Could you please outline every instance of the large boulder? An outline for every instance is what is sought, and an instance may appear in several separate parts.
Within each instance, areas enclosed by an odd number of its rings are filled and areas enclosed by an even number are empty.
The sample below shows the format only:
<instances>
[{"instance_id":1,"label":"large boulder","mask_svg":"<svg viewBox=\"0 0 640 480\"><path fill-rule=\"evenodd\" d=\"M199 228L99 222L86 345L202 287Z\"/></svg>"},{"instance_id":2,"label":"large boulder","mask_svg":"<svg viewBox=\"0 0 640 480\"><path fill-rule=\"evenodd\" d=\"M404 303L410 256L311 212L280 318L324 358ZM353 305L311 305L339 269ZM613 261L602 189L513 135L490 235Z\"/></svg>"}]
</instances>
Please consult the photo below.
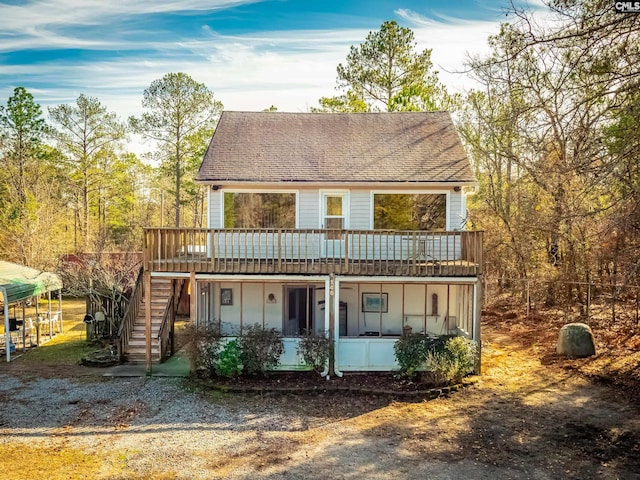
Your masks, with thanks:
<instances>
[{"instance_id":1,"label":"large boulder","mask_svg":"<svg viewBox=\"0 0 640 480\"><path fill-rule=\"evenodd\" d=\"M563 326L560 330L556 349L558 354L573 357L585 357L592 356L596 354L593 332L589 326L583 323L571 323Z\"/></svg>"}]
</instances>

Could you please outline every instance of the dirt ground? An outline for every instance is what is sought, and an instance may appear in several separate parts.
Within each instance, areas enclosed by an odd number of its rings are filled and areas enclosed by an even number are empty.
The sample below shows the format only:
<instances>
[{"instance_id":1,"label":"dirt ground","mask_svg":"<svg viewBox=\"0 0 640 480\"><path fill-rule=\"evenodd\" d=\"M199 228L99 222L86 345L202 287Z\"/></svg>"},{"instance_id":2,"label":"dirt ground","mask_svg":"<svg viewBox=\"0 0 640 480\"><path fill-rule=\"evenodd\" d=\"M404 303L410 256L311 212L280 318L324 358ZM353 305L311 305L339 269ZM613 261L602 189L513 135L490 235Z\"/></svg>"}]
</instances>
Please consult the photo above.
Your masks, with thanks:
<instances>
[{"instance_id":1,"label":"dirt ground","mask_svg":"<svg viewBox=\"0 0 640 480\"><path fill-rule=\"evenodd\" d=\"M35 372L18 363L0 366L0 457L11 478L33 478L38 475L48 478L177 478L296 479L300 478L453 479L640 479L640 415L635 397L638 391L638 333L627 328L616 336L607 325L593 324L600 354L589 360L564 360L553 353L561 320L548 311L527 316L506 302L488 307L483 316L483 374L473 385L444 398L427 401L399 401L383 395L354 395L343 393L280 395L221 394L162 379L141 379L139 384L128 380L104 380L96 370L73 366L42 366ZM41 431L36 425L18 426L4 407L15 403L38 412L40 377L74 382L71 389L58 384L52 390L67 413ZM97 395L90 408L73 394L87 387ZM11 452L38 451L27 471L23 456ZM102 388L112 396L98 397Z\"/></svg>"}]
</instances>

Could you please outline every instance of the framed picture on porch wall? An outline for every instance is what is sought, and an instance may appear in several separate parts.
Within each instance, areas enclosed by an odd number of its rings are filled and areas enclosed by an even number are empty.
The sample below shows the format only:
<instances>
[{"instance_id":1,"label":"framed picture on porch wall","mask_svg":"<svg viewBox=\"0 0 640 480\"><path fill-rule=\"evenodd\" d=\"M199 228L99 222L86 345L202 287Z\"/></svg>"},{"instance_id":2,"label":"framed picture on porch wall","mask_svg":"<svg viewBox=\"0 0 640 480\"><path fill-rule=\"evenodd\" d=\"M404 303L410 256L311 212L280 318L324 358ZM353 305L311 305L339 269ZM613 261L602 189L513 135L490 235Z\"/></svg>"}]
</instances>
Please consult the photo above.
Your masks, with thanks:
<instances>
[{"instance_id":1,"label":"framed picture on porch wall","mask_svg":"<svg viewBox=\"0 0 640 480\"><path fill-rule=\"evenodd\" d=\"M371 312L384 313L388 312L388 293L372 293L362 292L362 312Z\"/></svg>"},{"instance_id":2,"label":"framed picture on porch wall","mask_svg":"<svg viewBox=\"0 0 640 480\"><path fill-rule=\"evenodd\" d=\"M226 306L234 305L233 304L233 289L229 288L221 288L220 291L220 301L221 305Z\"/></svg>"}]
</instances>

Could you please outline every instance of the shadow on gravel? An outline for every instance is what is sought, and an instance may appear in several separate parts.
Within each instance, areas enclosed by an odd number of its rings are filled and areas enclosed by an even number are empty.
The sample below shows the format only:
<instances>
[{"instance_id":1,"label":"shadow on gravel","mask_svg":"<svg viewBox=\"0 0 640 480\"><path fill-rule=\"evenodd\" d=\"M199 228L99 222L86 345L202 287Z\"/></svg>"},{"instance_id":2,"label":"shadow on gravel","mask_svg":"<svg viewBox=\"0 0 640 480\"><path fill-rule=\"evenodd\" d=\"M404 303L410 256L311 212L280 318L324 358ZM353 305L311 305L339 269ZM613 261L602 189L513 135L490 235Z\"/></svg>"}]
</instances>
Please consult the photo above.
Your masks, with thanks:
<instances>
[{"instance_id":1,"label":"shadow on gravel","mask_svg":"<svg viewBox=\"0 0 640 480\"><path fill-rule=\"evenodd\" d=\"M577 388L558 392L556 384L550 383L526 393L475 395L472 391L453 395L446 405L408 404L397 406L401 411L388 418L384 409L360 430L351 429L333 442L325 442L320 450L309 447L304 459L283 454L282 450L269 453L258 445L247 445L241 455L261 455L263 468L270 467L263 475L258 471L239 478L309 478L314 476L313 465L320 455L327 468L341 473L337 478L349 479L366 478L409 478L564 479L587 480L640 478L640 435L626 423L633 411L622 408L605 413L607 405L598 405L603 400L590 397L591 388ZM459 396L468 394L463 407L449 407Z\"/></svg>"}]
</instances>

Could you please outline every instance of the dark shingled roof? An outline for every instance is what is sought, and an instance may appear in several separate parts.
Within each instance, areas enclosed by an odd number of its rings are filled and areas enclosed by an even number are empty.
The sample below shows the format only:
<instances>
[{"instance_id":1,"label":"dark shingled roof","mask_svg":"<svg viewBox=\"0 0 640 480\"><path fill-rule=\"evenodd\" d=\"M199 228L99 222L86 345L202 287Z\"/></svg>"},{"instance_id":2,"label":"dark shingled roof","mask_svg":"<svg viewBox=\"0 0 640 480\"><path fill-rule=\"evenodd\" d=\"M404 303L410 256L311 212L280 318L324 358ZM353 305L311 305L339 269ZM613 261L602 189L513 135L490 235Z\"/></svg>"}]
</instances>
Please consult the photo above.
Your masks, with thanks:
<instances>
[{"instance_id":1,"label":"dark shingled roof","mask_svg":"<svg viewBox=\"0 0 640 480\"><path fill-rule=\"evenodd\" d=\"M463 183L476 181L468 159L448 112L349 113L327 114L313 113L239 112L224 111L195 180L203 182L301 182L319 183L397 182L442 182Z\"/></svg>"}]
</instances>

